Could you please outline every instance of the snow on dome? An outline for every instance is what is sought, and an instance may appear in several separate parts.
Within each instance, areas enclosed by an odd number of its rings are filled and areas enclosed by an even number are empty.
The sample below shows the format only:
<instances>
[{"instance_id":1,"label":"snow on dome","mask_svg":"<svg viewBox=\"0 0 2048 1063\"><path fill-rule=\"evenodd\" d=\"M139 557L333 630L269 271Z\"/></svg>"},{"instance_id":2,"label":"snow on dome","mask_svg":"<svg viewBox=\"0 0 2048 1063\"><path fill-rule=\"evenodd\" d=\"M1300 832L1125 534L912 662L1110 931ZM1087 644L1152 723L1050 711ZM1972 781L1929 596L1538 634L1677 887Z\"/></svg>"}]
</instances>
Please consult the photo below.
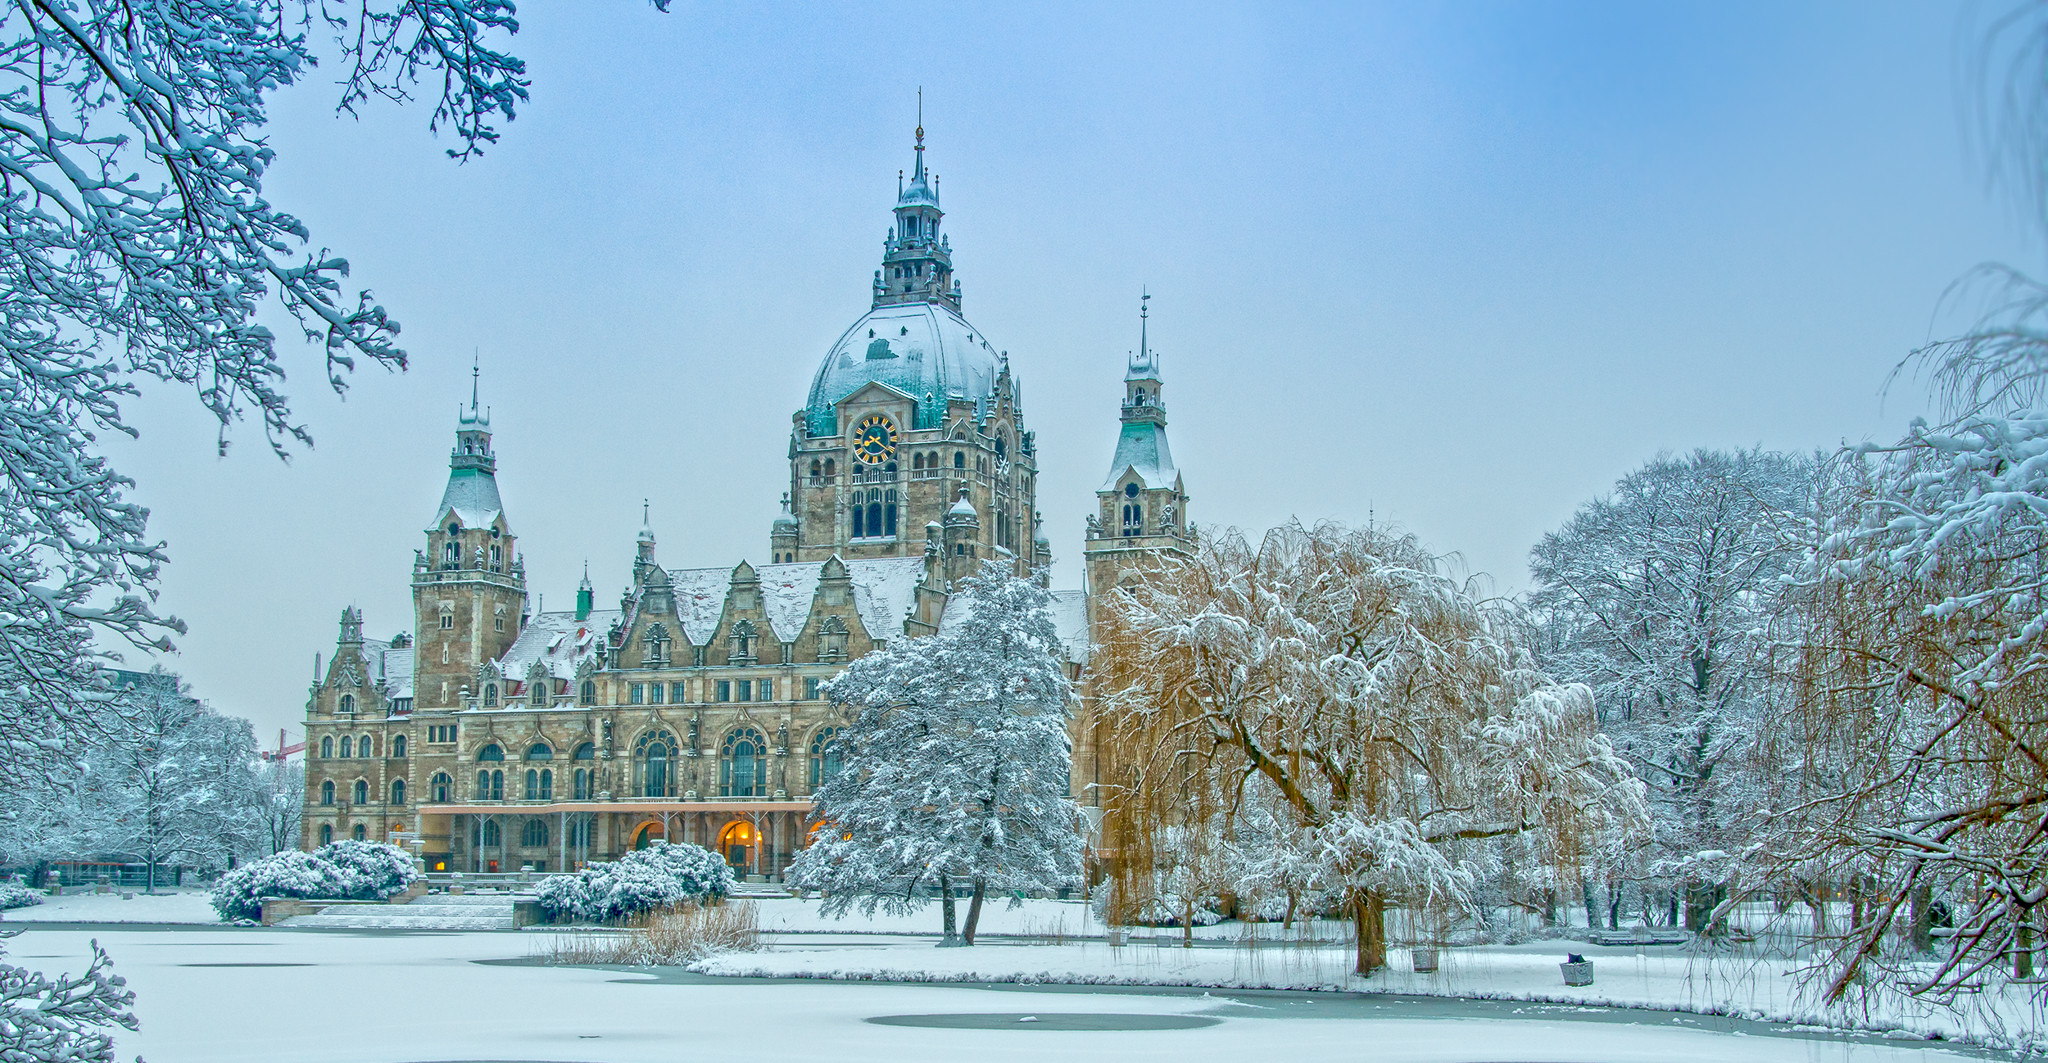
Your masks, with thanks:
<instances>
[{"instance_id":1,"label":"snow on dome","mask_svg":"<svg viewBox=\"0 0 2048 1063\"><path fill-rule=\"evenodd\" d=\"M578 620L574 611L545 612L532 615L513 644L497 662L501 673L509 679L523 682L535 661L542 661L556 679L573 679L581 662L595 652L600 634L624 618L619 610L592 611L585 619Z\"/></svg>"},{"instance_id":2,"label":"snow on dome","mask_svg":"<svg viewBox=\"0 0 2048 1063\"><path fill-rule=\"evenodd\" d=\"M856 321L830 349L814 378L806 408L808 431L814 436L832 436L842 431L836 420L836 404L869 383L881 383L909 396L917 402L914 429L939 428L949 394L981 403L992 398L998 370L998 352L978 330L949 308L934 302L878 306Z\"/></svg>"},{"instance_id":3,"label":"snow on dome","mask_svg":"<svg viewBox=\"0 0 2048 1063\"><path fill-rule=\"evenodd\" d=\"M978 512L972 504L965 496L964 489L961 496L949 509L947 514L949 518L955 517L970 518L978 520Z\"/></svg>"}]
</instances>

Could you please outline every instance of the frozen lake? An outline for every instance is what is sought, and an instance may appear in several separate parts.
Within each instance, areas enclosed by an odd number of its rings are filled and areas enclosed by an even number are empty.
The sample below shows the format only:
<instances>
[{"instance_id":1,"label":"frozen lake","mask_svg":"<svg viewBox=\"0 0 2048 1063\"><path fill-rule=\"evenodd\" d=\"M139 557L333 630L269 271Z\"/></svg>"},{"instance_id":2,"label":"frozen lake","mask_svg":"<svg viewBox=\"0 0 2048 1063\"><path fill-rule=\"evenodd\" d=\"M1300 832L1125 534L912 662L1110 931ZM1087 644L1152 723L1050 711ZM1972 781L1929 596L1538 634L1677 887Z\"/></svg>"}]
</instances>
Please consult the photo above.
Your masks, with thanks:
<instances>
[{"instance_id":1,"label":"frozen lake","mask_svg":"<svg viewBox=\"0 0 2048 1063\"><path fill-rule=\"evenodd\" d=\"M82 969L90 940L98 938L137 994L141 1031L118 1039L119 1057L166 1063L306 1061L310 1063L411 1063L494 1060L581 1063L774 1058L894 1061L906 1059L1171 1061L1326 1058L1453 1063L1506 1060L1569 1063L1735 1060L1792 1063L1943 1063L1982 1056L1925 1044L1869 1037L1799 1036L1780 1025L1590 1006L1303 993L742 979L533 965L533 934L102 928L30 930L6 943L10 960L43 969Z\"/></svg>"}]
</instances>

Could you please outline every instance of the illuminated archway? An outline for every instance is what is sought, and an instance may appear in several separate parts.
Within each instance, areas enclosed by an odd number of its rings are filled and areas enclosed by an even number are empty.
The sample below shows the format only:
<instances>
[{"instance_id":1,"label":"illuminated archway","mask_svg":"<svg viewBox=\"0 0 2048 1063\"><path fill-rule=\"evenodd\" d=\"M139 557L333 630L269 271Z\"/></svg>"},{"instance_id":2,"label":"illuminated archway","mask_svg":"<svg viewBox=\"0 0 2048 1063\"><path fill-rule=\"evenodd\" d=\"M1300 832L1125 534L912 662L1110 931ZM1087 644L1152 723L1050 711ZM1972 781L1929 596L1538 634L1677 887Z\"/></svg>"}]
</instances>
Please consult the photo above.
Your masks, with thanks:
<instances>
[{"instance_id":1,"label":"illuminated archway","mask_svg":"<svg viewBox=\"0 0 2048 1063\"><path fill-rule=\"evenodd\" d=\"M744 819L731 822L719 834L718 852L737 873L749 872L760 845L760 832L752 822Z\"/></svg>"},{"instance_id":2,"label":"illuminated archway","mask_svg":"<svg viewBox=\"0 0 2048 1063\"><path fill-rule=\"evenodd\" d=\"M631 848L637 850L648 848L653 842L666 840L666 826L661 819L649 819L638 826L631 836L632 840Z\"/></svg>"}]
</instances>

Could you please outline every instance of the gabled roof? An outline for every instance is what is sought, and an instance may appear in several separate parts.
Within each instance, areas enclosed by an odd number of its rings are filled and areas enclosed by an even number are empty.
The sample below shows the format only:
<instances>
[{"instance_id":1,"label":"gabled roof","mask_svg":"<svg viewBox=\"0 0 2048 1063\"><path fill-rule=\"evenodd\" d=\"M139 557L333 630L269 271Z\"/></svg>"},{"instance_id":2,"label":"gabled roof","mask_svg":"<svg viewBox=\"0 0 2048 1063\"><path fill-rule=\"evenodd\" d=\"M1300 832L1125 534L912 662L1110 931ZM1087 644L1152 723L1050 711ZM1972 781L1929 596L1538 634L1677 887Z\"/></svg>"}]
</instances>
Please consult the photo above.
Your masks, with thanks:
<instances>
[{"instance_id":1,"label":"gabled roof","mask_svg":"<svg viewBox=\"0 0 2048 1063\"><path fill-rule=\"evenodd\" d=\"M923 558L884 558L842 561L853 588L854 607L870 637L882 639L901 637L903 620L915 603L915 588L924 575ZM754 573L760 582L766 612L776 639L791 642L802 634L824 569L837 559L823 561L762 565ZM714 638L736 569L722 568L668 569L684 634L693 645L704 645Z\"/></svg>"},{"instance_id":2,"label":"gabled roof","mask_svg":"<svg viewBox=\"0 0 2048 1063\"><path fill-rule=\"evenodd\" d=\"M619 610L596 610L580 622L573 611L537 613L530 617L518 638L497 663L502 674L510 680L524 682L532 665L538 660L558 679L572 679L584 659L594 655L609 629L623 618Z\"/></svg>"}]
</instances>

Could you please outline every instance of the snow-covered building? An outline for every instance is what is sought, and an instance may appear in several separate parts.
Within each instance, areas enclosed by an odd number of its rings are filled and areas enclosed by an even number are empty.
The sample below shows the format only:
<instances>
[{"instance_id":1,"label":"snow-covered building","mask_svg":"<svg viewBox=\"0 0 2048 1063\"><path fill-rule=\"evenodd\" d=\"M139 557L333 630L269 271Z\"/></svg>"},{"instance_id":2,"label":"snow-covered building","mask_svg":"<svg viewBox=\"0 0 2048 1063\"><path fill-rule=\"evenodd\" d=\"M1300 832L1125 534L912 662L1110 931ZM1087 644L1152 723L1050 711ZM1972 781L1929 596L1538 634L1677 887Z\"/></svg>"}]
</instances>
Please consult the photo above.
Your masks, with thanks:
<instances>
[{"instance_id":1,"label":"snow-covered building","mask_svg":"<svg viewBox=\"0 0 2048 1063\"><path fill-rule=\"evenodd\" d=\"M744 873L776 876L809 835L812 789L837 770L836 712L819 691L848 662L890 641L939 631L952 585L990 558L1012 562L1021 576L1050 566L1053 549L1038 520L1036 447L1008 355L965 318L936 187L926 172L921 126L911 178L901 185L867 311L830 346L791 425L789 491L770 529L766 564L666 568L643 517L627 590L615 608L599 609L586 571L572 611L530 613L523 561L498 489L489 418L474 394L458 421L447 486L413 566L414 630L385 643L364 638L360 614L345 610L338 643L308 702L306 844L346 837L417 839L431 870L561 870L665 838L713 847ZM1166 443L1161 378L1141 317L1141 342L1129 365L1119 441L1085 540L1089 586L1110 589L1187 543L1186 496ZM1071 670L1083 676L1096 610L1086 590L1055 592L1056 619ZM1085 802L1093 759L1077 748L1076 783Z\"/></svg>"}]
</instances>

